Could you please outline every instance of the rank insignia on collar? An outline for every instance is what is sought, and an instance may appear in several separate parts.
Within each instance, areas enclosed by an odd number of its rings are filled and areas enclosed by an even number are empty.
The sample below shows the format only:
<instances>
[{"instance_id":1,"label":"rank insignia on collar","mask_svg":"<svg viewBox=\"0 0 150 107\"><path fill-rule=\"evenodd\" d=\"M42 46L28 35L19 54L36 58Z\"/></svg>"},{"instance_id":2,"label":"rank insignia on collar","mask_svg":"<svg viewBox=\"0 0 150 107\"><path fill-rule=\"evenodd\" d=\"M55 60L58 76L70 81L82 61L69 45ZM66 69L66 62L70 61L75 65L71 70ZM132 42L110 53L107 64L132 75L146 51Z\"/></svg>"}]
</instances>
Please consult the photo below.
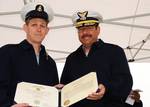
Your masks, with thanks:
<instances>
[{"instance_id":1,"label":"rank insignia on collar","mask_svg":"<svg viewBox=\"0 0 150 107\"><path fill-rule=\"evenodd\" d=\"M78 12L77 14L80 18L80 20L86 20L87 14L88 16L88 11L83 11L85 12Z\"/></svg>"}]
</instances>

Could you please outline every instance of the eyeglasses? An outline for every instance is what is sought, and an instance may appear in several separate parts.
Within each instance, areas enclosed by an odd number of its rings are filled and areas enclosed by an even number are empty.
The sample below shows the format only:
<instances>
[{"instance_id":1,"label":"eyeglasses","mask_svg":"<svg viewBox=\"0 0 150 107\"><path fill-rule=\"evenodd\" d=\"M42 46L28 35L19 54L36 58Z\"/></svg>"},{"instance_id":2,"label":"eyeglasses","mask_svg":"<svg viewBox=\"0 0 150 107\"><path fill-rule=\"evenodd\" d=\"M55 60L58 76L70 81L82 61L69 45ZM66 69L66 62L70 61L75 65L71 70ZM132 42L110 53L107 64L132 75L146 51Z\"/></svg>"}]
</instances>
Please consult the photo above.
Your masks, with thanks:
<instances>
[{"instance_id":1,"label":"eyeglasses","mask_svg":"<svg viewBox=\"0 0 150 107\"><path fill-rule=\"evenodd\" d=\"M90 26L86 27L82 27L78 28L78 30L79 32L87 30L85 31L91 31L95 30L96 27L94 26Z\"/></svg>"}]
</instances>

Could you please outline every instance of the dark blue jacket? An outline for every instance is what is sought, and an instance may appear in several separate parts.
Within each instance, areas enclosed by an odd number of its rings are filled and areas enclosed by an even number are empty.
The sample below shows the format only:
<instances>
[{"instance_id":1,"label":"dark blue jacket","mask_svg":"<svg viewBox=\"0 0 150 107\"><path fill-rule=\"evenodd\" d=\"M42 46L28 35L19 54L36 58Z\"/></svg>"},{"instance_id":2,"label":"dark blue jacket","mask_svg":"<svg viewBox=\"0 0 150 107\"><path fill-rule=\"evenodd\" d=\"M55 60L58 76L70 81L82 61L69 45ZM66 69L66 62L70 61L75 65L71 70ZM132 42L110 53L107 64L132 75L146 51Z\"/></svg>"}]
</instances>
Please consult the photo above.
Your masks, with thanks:
<instances>
[{"instance_id":1,"label":"dark blue jacket","mask_svg":"<svg viewBox=\"0 0 150 107\"><path fill-rule=\"evenodd\" d=\"M72 107L122 107L124 106L124 102L126 98L129 94L132 88L133 80L132 82L132 77L130 73L129 67L123 49L118 46L106 43L105 43L101 40L100 40L93 44L88 56L85 55L81 46L74 52L69 55L66 60L65 66L63 71L61 79L61 83L66 84L77 79L86 74L93 71L97 73L98 81L100 83L104 84L106 88L106 93L102 100L94 101L85 99L71 106Z\"/></svg>"},{"instance_id":2,"label":"dark blue jacket","mask_svg":"<svg viewBox=\"0 0 150 107\"><path fill-rule=\"evenodd\" d=\"M8 45L1 47L0 52L0 107L10 107L14 102L14 97L17 83L24 81L25 82L35 83L40 84L52 86L58 84L58 75L56 65L53 59L49 56L47 54L45 50L44 46L41 46L40 56L39 61L39 65L37 62L36 56L33 48L31 44L30 44L25 40L18 44L12 45Z\"/></svg>"}]
</instances>

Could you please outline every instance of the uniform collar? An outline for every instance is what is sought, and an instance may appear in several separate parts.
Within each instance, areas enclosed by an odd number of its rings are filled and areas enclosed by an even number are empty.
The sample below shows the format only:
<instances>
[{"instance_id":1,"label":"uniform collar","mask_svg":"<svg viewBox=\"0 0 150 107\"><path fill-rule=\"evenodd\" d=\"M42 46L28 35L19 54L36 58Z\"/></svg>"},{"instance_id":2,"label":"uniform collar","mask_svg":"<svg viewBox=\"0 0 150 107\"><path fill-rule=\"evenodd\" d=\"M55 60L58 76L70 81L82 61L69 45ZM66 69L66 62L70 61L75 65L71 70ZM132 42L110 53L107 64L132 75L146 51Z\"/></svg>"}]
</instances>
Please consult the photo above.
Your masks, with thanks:
<instances>
[{"instance_id":1,"label":"uniform collar","mask_svg":"<svg viewBox=\"0 0 150 107\"><path fill-rule=\"evenodd\" d=\"M92 51L92 54L95 50L100 49L103 47L104 43L101 39L97 39L99 40L94 43L93 44L91 49L89 53L89 55ZM84 55L83 45L82 45L76 50L79 52L83 53L84 56L85 54Z\"/></svg>"},{"instance_id":2,"label":"uniform collar","mask_svg":"<svg viewBox=\"0 0 150 107\"><path fill-rule=\"evenodd\" d=\"M98 48L103 47L104 42L100 39L98 39L98 42L97 40L94 44L93 42L92 48Z\"/></svg>"},{"instance_id":3,"label":"uniform collar","mask_svg":"<svg viewBox=\"0 0 150 107\"><path fill-rule=\"evenodd\" d=\"M27 49L32 50L33 50L33 47L26 39L24 40L19 44L21 47L22 48L25 50L29 50ZM39 52L46 53L45 47L42 45L41 46L41 51Z\"/></svg>"},{"instance_id":4,"label":"uniform collar","mask_svg":"<svg viewBox=\"0 0 150 107\"><path fill-rule=\"evenodd\" d=\"M31 49L33 49L33 47L26 39L24 40L18 45L22 46L20 47L26 50Z\"/></svg>"}]
</instances>

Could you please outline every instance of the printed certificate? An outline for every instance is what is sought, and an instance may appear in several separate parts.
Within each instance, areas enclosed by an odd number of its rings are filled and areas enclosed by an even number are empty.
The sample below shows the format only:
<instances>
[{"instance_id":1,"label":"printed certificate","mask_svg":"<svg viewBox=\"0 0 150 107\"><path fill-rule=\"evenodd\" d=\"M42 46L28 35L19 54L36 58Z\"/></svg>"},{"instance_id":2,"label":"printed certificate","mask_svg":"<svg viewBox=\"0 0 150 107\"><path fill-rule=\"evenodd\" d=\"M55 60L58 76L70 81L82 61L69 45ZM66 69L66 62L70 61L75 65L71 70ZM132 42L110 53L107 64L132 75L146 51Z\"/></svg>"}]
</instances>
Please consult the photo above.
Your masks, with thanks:
<instances>
[{"instance_id":1,"label":"printed certificate","mask_svg":"<svg viewBox=\"0 0 150 107\"><path fill-rule=\"evenodd\" d=\"M30 83L24 82L20 82L22 83L18 83L16 92L15 99L14 100L18 103L27 103L31 106L36 107L57 107L60 105L58 104L59 94L58 96L59 91L54 87L42 85ZM98 87L97 77L95 72L92 72L88 74L66 85L62 88L61 93L61 107L67 107L85 98L90 94L93 92L97 92L95 91L99 88Z\"/></svg>"},{"instance_id":2,"label":"printed certificate","mask_svg":"<svg viewBox=\"0 0 150 107\"><path fill-rule=\"evenodd\" d=\"M64 107L66 107L71 105L87 97L89 97L87 96L93 92L97 92L96 91L98 88L98 84L96 74L95 72L92 72L88 74L70 83L66 85L65 85L61 91L61 105Z\"/></svg>"},{"instance_id":3,"label":"printed certificate","mask_svg":"<svg viewBox=\"0 0 150 107\"><path fill-rule=\"evenodd\" d=\"M58 90L54 87L47 86L43 85L36 84L24 82L22 82L18 84L17 87L15 98L15 101L18 103L27 103L31 106L36 107L58 107Z\"/></svg>"}]
</instances>

